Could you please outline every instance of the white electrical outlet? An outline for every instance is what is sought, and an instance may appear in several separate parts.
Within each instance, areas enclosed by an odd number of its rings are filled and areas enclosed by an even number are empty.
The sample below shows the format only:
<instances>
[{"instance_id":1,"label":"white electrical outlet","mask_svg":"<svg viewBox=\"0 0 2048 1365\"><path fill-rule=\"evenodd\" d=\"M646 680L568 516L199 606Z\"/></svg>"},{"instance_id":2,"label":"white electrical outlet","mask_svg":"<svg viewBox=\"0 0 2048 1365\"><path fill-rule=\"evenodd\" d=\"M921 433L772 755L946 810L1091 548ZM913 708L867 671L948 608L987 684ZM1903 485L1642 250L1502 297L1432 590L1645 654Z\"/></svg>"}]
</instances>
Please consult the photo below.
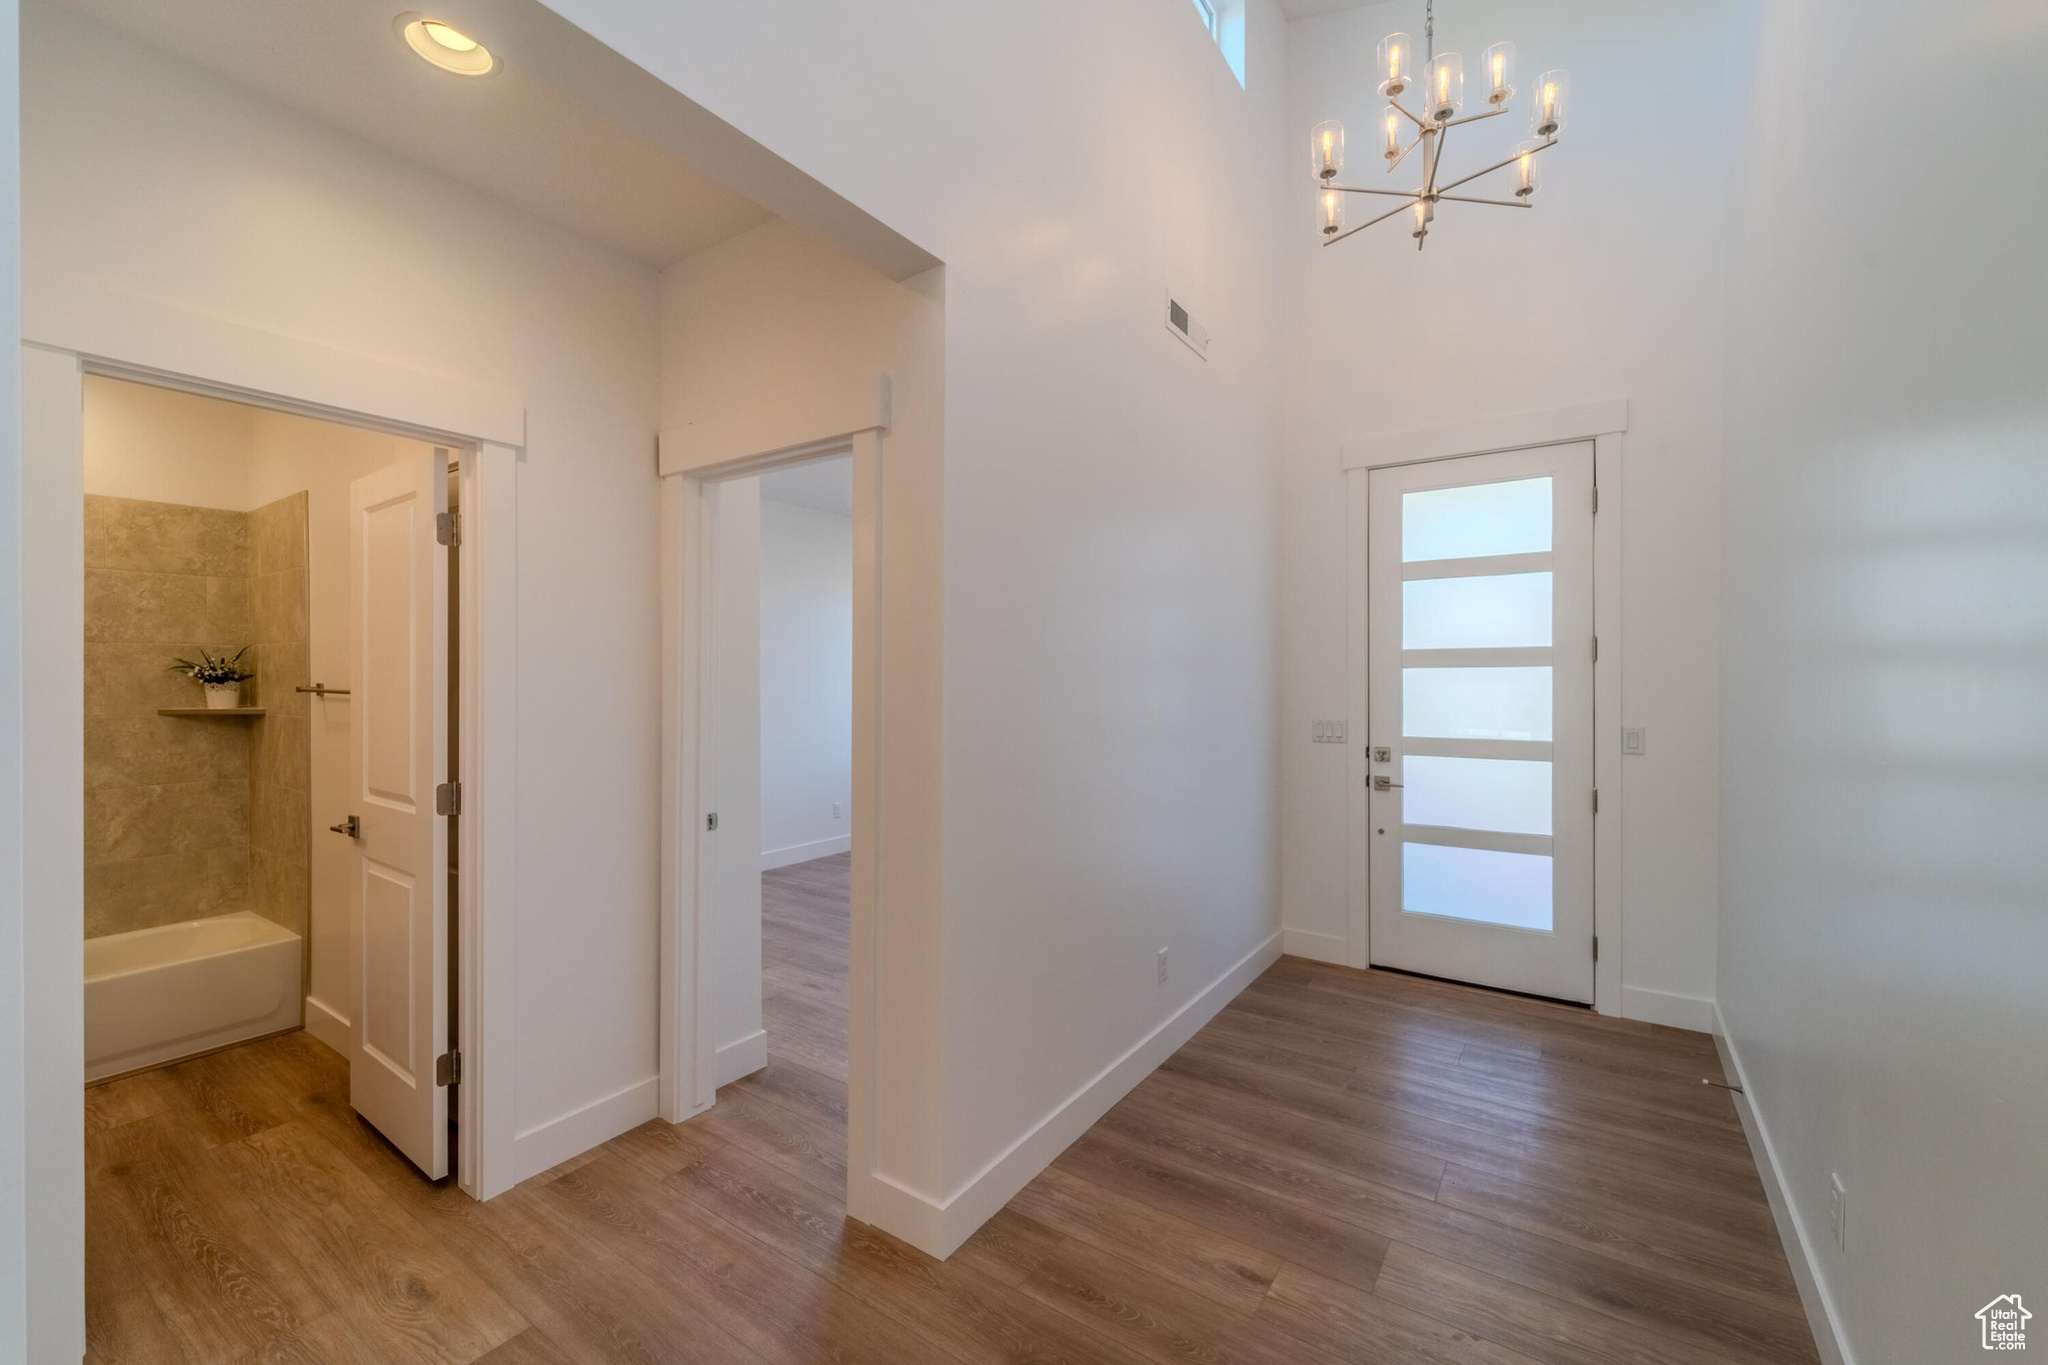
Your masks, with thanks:
<instances>
[{"instance_id":1,"label":"white electrical outlet","mask_svg":"<svg viewBox=\"0 0 2048 1365\"><path fill-rule=\"evenodd\" d=\"M831 808L832 818L836 820L842 818L843 810L843 803L834 801Z\"/></svg>"},{"instance_id":2,"label":"white electrical outlet","mask_svg":"<svg viewBox=\"0 0 2048 1365\"><path fill-rule=\"evenodd\" d=\"M1839 1251L1846 1254L1846 1190L1839 1175L1831 1172L1830 1179L1831 1205L1831 1236Z\"/></svg>"},{"instance_id":3,"label":"white electrical outlet","mask_svg":"<svg viewBox=\"0 0 2048 1365\"><path fill-rule=\"evenodd\" d=\"M1157 979L1159 983L1167 983L1169 976L1169 950L1165 947L1158 949L1157 962Z\"/></svg>"}]
</instances>

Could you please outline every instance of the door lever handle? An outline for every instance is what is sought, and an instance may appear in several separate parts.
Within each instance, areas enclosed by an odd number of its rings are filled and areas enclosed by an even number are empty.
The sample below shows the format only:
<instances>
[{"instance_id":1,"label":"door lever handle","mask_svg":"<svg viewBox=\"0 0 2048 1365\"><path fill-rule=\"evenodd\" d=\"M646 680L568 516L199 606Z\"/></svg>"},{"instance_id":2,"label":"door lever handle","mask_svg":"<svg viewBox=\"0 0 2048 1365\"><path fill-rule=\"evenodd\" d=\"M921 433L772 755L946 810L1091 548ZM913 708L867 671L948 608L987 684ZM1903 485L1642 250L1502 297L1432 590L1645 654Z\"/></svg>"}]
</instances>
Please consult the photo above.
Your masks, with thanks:
<instances>
[{"instance_id":1,"label":"door lever handle","mask_svg":"<svg viewBox=\"0 0 2048 1365\"><path fill-rule=\"evenodd\" d=\"M1377 792L1384 792L1401 787L1405 784L1392 781L1388 776L1374 776L1372 780L1372 789Z\"/></svg>"},{"instance_id":2,"label":"door lever handle","mask_svg":"<svg viewBox=\"0 0 2048 1365\"><path fill-rule=\"evenodd\" d=\"M358 839L360 835L360 826L359 817L352 814L346 818L345 822L329 827L331 832L342 834L351 839Z\"/></svg>"}]
</instances>

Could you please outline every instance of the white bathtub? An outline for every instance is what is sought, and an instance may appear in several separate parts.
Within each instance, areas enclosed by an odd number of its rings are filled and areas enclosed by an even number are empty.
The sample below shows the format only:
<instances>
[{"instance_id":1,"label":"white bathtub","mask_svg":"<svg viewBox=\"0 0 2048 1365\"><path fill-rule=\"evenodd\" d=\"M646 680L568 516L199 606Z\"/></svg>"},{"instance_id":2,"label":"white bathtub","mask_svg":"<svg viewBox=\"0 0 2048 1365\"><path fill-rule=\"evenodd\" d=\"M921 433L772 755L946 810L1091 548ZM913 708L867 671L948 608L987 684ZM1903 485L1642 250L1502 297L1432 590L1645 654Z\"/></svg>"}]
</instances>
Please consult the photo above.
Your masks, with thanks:
<instances>
[{"instance_id":1,"label":"white bathtub","mask_svg":"<svg viewBox=\"0 0 2048 1365\"><path fill-rule=\"evenodd\" d=\"M300 1025L301 937L251 912L243 912L89 939L85 943L84 1019L86 1078L89 1082Z\"/></svg>"}]
</instances>

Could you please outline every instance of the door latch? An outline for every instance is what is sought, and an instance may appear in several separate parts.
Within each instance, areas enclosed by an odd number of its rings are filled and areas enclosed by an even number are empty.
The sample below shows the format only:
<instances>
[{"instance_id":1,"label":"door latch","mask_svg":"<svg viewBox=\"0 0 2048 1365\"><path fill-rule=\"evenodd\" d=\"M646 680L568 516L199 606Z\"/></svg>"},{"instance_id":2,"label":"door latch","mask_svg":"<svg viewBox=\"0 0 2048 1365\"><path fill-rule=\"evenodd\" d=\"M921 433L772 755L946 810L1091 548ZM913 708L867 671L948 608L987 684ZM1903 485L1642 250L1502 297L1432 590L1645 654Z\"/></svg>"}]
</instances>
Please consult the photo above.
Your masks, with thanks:
<instances>
[{"instance_id":1,"label":"door latch","mask_svg":"<svg viewBox=\"0 0 2048 1365\"><path fill-rule=\"evenodd\" d=\"M331 832L342 834L351 839L360 839L360 823L358 815L350 814L343 823L329 827Z\"/></svg>"},{"instance_id":2,"label":"door latch","mask_svg":"<svg viewBox=\"0 0 2048 1365\"><path fill-rule=\"evenodd\" d=\"M1403 787L1402 783L1393 782L1390 777L1383 775L1373 776L1372 783L1372 789L1376 792L1386 792L1392 789Z\"/></svg>"},{"instance_id":3,"label":"door latch","mask_svg":"<svg viewBox=\"0 0 2048 1365\"><path fill-rule=\"evenodd\" d=\"M1391 763L1391 746L1374 746L1371 751L1371 760L1376 763Z\"/></svg>"}]
</instances>

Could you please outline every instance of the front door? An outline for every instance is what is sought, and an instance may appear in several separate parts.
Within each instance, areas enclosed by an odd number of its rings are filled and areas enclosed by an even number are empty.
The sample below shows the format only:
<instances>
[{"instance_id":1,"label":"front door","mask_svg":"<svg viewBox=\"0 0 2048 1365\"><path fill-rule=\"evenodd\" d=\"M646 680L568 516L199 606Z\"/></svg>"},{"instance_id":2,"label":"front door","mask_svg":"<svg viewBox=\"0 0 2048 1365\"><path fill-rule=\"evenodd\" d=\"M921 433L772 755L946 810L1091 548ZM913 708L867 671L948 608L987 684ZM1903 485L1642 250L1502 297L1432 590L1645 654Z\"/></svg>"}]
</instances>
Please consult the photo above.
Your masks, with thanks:
<instances>
[{"instance_id":1,"label":"front door","mask_svg":"<svg viewBox=\"0 0 2048 1365\"><path fill-rule=\"evenodd\" d=\"M448 553L437 541L436 515L446 509L446 452L438 450L402 460L352 483L350 540L352 655L351 809L359 822L351 896L360 955L350 1085L352 1106L431 1179L449 1174L448 1091L437 1082L437 1060L449 1049L447 821L436 814L436 790L447 770Z\"/></svg>"},{"instance_id":2,"label":"front door","mask_svg":"<svg viewBox=\"0 0 2048 1365\"><path fill-rule=\"evenodd\" d=\"M1572 1001L1593 1000L1593 716L1592 446L1583 442L1374 470L1368 476L1368 639L1370 946L1376 964Z\"/></svg>"}]
</instances>

